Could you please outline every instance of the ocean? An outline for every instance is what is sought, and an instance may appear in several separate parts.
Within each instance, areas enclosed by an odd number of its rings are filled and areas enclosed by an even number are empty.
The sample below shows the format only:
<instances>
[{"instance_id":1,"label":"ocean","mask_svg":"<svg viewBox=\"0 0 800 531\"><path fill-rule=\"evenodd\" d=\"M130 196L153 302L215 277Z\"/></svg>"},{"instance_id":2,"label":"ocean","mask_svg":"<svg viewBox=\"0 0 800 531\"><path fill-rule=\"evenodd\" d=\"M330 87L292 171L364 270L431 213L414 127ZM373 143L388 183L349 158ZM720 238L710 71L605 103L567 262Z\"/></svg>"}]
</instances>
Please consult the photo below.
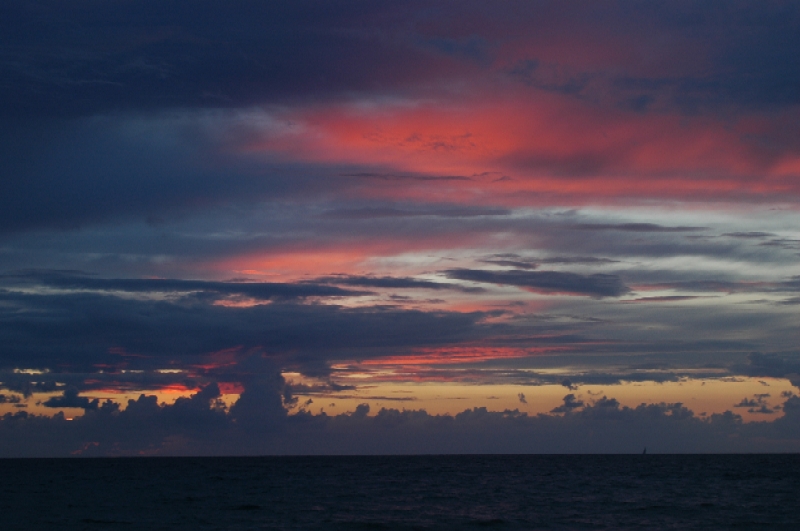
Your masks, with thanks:
<instances>
[{"instance_id":1,"label":"ocean","mask_svg":"<svg viewBox=\"0 0 800 531\"><path fill-rule=\"evenodd\" d=\"M735 529L800 530L800 455L491 455L460 456L165 458L55 459L0 459L0 521L5 530L126 530L373 529L435 530L458 529Z\"/></svg>"}]
</instances>

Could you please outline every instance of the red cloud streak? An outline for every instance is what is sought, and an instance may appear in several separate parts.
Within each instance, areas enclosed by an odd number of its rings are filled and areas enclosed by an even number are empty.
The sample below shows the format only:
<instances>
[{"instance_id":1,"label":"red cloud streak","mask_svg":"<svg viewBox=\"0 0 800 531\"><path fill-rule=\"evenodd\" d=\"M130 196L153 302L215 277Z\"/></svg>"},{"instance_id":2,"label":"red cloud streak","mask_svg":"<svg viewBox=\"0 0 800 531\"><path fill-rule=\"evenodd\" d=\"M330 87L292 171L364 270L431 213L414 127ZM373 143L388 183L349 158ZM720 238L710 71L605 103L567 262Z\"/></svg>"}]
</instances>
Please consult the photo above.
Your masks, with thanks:
<instances>
[{"instance_id":1,"label":"red cloud streak","mask_svg":"<svg viewBox=\"0 0 800 531\"><path fill-rule=\"evenodd\" d=\"M291 112L286 118L303 125L288 133L269 134L240 147L246 152L269 152L289 160L363 167L371 170L344 175L355 194L363 197L508 205L629 202L638 199L705 200L770 200L800 194L800 142L788 133L787 120L797 120L797 111L781 116L751 115L730 122L717 118L627 111L528 89L508 88L503 91L446 101L422 101L405 104L344 105L320 106Z\"/></svg>"}]
</instances>

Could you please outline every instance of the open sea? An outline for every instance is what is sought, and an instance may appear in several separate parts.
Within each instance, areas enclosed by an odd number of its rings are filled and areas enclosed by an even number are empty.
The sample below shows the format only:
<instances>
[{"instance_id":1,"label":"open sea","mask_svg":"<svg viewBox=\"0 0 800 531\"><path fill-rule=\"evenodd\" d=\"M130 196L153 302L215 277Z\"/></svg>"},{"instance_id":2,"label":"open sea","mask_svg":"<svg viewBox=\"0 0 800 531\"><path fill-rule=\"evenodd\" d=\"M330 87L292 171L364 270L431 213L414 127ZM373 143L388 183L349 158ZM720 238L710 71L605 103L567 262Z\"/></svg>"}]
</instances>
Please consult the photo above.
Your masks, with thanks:
<instances>
[{"instance_id":1,"label":"open sea","mask_svg":"<svg viewBox=\"0 0 800 531\"><path fill-rule=\"evenodd\" d=\"M117 530L386 529L706 529L800 530L800 455L719 455L561 456L521 455L515 456L277 457L207 458L23 459L0 459L0 522L4 530Z\"/></svg>"}]
</instances>

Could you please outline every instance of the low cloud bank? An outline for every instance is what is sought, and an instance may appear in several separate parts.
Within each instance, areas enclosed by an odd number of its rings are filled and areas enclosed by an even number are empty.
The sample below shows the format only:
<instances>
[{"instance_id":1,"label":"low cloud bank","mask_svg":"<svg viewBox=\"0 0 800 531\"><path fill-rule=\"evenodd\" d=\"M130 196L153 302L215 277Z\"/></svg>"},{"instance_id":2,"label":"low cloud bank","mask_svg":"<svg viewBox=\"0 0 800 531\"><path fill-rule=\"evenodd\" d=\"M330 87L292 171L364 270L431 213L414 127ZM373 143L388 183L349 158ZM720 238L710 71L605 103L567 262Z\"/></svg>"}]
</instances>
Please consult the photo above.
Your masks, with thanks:
<instances>
[{"instance_id":1,"label":"low cloud bank","mask_svg":"<svg viewBox=\"0 0 800 531\"><path fill-rule=\"evenodd\" d=\"M604 397L589 404L578 404L570 394L554 413L531 416L517 410L494 412L478 407L453 415L432 415L422 410L382 409L372 417L368 404L362 404L352 413L329 416L301 412L290 416L283 407L285 384L281 377L262 374L249 381L240 399L228 409L219 399L220 389L212 383L191 397L179 399L172 405L158 404L155 396L142 395L136 400L130 400L126 410L109 401L86 409L85 416L69 420L61 412L53 417L30 415L23 411L0 417L0 457L39 456L192 455L500 453L640 453L645 446L650 453L800 452L800 397L791 394L783 404L784 416L772 422L743 423L741 417L729 411L703 418L680 404L643 404L634 408L621 406L617 400ZM74 396L65 392L65 400Z\"/></svg>"}]
</instances>

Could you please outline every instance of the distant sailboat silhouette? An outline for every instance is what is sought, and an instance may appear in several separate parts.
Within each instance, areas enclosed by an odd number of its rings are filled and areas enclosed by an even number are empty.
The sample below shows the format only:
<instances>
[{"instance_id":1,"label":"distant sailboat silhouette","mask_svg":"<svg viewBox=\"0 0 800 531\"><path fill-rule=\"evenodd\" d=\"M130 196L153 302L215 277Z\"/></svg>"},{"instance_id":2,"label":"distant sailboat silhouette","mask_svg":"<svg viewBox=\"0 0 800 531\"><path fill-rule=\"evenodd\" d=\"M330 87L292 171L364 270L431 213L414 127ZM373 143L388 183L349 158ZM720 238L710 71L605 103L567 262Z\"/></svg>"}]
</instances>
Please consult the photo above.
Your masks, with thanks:
<instances>
[{"instance_id":1,"label":"distant sailboat silhouette","mask_svg":"<svg viewBox=\"0 0 800 531\"><path fill-rule=\"evenodd\" d=\"M642 455L646 455L647 454L647 450L646 447L645 447L642 453Z\"/></svg>"}]
</instances>

